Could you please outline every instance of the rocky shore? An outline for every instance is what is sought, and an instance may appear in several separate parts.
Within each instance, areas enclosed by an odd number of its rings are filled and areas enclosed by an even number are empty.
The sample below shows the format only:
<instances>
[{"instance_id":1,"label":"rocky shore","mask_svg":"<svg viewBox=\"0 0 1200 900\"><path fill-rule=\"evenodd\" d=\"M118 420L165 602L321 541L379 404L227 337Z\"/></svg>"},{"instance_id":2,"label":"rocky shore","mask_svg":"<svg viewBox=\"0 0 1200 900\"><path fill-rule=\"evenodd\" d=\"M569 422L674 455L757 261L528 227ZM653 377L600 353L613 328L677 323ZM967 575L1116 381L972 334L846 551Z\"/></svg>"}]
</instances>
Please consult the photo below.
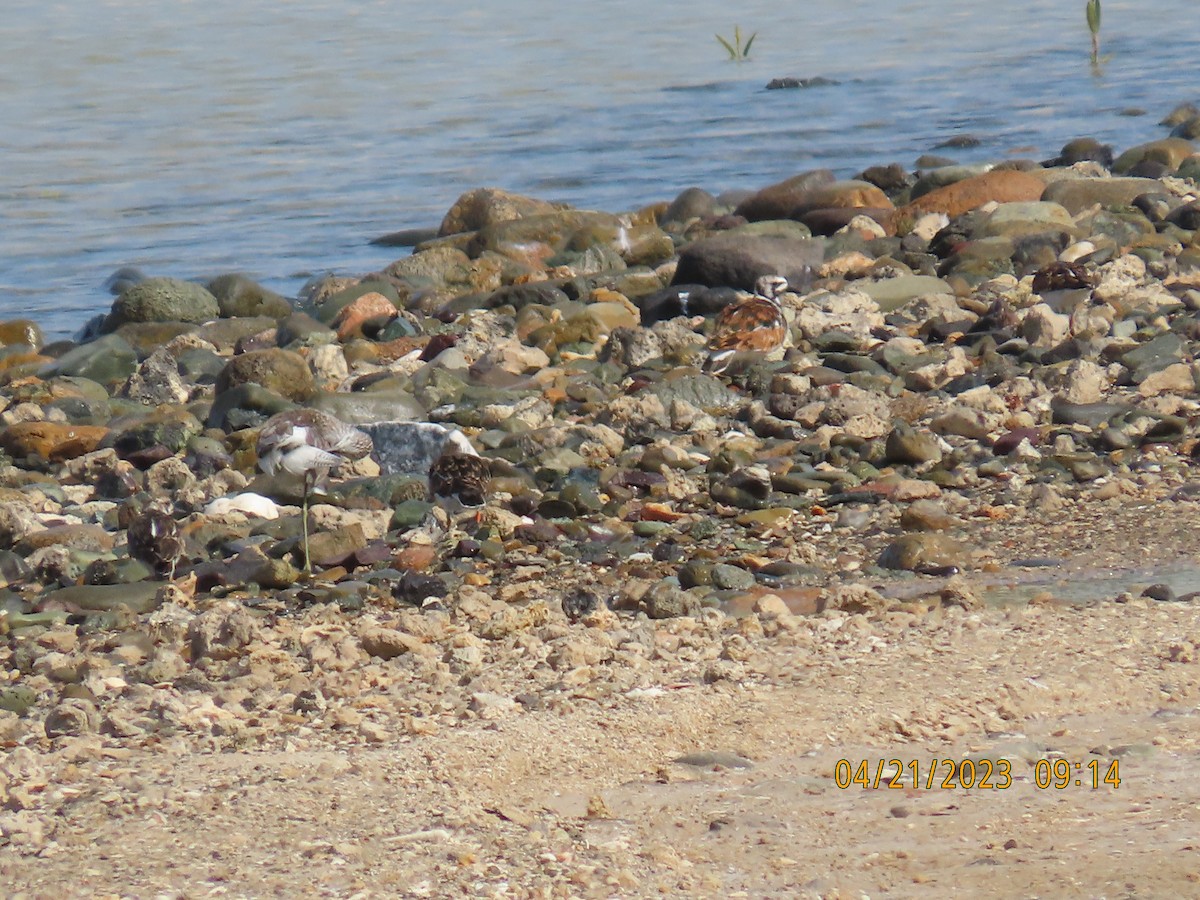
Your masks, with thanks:
<instances>
[{"instance_id":1,"label":"rocky shore","mask_svg":"<svg viewBox=\"0 0 1200 900\"><path fill-rule=\"evenodd\" d=\"M870 168L851 181L815 170L748 194L713 196L699 188L631 213L590 212L490 188L464 193L434 232L380 239L416 247L379 273L320 280L292 301L233 273L204 285L120 271L115 302L84 340L45 345L36 322L0 323L0 876L42 897L71 877L80 894L189 896L197 880L228 881L235 894L583 896L911 890L937 883L947 860L900 857L877 871L775 844L753 865L684 838L627 794L630 777L659 785L750 784L790 777L788 816L845 806L827 777L845 747L946 757L985 749L1028 766L1040 753L1098 753L1040 720L1120 714L1130 734L1159 706L1195 715L1199 634L1195 462L1200 435L1200 157L1198 112L1181 107L1164 120L1162 137L1120 153L1085 138L1068 143L1054 159L965 166L936 158ZM300 484L258 471L255 438L268 417L295 406L316 407L370 433L376 451L342 469L311 508L313 574L301 572ZM712 318L765 274L788 279L786 351L717 376L702 370ZM444 510L429 498L425 472L449 429L459 429L490 465L489 500L480 510ZM183 549L170 578L128 553L127 528L162 503ZM1181 731L1101 751L1127 759L1197 751ZM288 839L286 785L292 781L310 820L337 822ZM293 869L253 875L230 860L260 858L268 847L293 858ZM1150 566L1171 576L1117 578L1080 597L1080 580ZM365 810L358 782L377 794L413 807ZM1101 645L1122 661L1090 671L1079 658ZM325 808L332 785L367 833ZM345 877L314 883L305 871L335 859ZM239 835L238 803L272 838ZM761 827L737 816L729 827L744 836ZM1163 889L1190 873L1158 870Z\"/></svg>"}]
</instances>

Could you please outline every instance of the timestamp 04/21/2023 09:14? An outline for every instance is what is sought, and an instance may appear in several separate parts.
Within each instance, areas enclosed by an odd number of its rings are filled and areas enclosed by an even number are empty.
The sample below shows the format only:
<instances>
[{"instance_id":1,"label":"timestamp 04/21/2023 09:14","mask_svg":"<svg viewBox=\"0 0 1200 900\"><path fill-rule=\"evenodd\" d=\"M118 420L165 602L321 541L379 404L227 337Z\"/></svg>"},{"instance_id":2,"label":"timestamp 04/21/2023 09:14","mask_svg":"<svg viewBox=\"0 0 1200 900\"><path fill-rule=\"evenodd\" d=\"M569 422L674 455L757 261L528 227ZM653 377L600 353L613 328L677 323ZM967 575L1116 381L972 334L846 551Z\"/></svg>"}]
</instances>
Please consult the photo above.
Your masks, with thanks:
<instances>
[{"instance_id":1,"label":"timestamp 04/21/2023 09:14","mask_svg":"<svg viewBox=\"0 0 1200 900\"><path fill-rule=\"evenodd\" d=\"M834 768L834 782L839 789L863 788L868 789L889 788L961 789L1004 790L1014 786L1012 763L1006 758L908 760L879 758L857 760L839 759ZM1095 758L1082 762L1061 758L1040 758L1033 762L1033 785L1040 790L1063 790L1068 788L1117 789L1121 783L1119 759L1106 760Z\"/></svg>"}]
</instances>

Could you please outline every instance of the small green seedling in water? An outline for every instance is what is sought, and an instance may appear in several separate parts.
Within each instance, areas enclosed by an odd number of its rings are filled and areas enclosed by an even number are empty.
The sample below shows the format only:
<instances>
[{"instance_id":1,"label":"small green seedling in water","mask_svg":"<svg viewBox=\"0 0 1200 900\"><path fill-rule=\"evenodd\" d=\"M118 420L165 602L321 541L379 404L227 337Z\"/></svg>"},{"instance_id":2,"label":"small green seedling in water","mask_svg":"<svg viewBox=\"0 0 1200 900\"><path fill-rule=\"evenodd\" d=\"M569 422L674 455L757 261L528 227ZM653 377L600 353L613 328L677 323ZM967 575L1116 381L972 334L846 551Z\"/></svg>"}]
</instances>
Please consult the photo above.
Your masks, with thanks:
<instances>
[{"instance_id":1,"label":"small green seedling in water","mask_svg":"<svg viewBox=\"0 0 1200 900\"><path fill-rule=\"evenodd\" d=\"M1088 0L1086 8L1086 18L1092 41L1091 61L1094 66L1099 63L1099 35L1101 24L1101 7L1100 0Z\"/></svg>"},{"instance_id":2,"label":"small green seedling in water","mask_svg":"<svg viewBox=\"0 0 1200 900\"><path fill-rule=\"evenodd\" d=\"M757 35L756 31L743 44L740 30L740 26L735 26L734 36L731 42L717 33L716 38L727 51L731 60L740 61L748 58L751 46ZM1098 0L1091 0L1091 2L1098 2Z\"/></svg>"}]
</instances>

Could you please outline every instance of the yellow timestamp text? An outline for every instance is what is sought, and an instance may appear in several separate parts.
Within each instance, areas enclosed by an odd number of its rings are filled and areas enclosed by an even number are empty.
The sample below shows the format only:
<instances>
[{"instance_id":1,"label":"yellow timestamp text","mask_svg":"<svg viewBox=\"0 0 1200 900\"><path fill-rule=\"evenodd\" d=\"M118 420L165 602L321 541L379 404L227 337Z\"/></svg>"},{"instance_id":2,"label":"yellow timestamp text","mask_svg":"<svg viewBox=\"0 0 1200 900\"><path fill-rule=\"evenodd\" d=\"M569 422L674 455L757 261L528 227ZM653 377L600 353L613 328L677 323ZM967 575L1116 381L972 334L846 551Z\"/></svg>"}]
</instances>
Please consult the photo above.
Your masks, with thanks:
<instances>
[{"instance_id":1,"label":"yellow timestamp text","mask_svg":"<svg viewBox=\"0 0 1200 900\"><path fill-rule=\"evenodd\" d=\"M1106 787L1119 788L1121 781L1119 767L1119 759L1105 760L1094 758L1084 762L1072 761L1065 758L1037 759L1034 764L1034 785L1040 789L1063 790L1072 787L1085 787L1095 790Z\"/></svg>"},{"instance_id":2,"label":"yellow timestamp text","mask_svg":"<svg viewBox=\"0 0 1200 900\"><path fill-rule=\"evenodd\" d=\"M1014 785L1012 762L1005 758L905 760L897 758L853 760L842 758L834 766L834 783L840 789L902 789L951 790L959 789L1004 790ZM1085 762L1074 762L1061 758L1036 759L1033 766L1033 785L1040 790L1061 790L1071 787L1086 787L1094 790L1109 787L1115 789L1120 786L1119 760L1092 759Z\"/></svg>"}]
</instances>

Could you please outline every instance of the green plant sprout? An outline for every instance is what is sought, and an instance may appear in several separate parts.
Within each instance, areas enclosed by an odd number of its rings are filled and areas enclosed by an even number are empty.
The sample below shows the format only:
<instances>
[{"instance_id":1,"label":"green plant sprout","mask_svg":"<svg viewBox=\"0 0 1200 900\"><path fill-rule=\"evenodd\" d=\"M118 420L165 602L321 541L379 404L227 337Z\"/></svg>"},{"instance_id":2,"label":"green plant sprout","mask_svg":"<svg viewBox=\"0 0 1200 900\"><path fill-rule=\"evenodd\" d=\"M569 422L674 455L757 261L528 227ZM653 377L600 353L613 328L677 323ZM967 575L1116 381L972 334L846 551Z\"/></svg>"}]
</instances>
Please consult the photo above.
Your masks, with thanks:
<instances>
[{"instance_id":1,"label":"green plant sprout","mask_svg":"<svg viewBox=\"0 0 1200 900\"><path fill-rule=\"evenodd\" d=\"M715 36L728 53L731 60L740 61L748 59L751 46L757 36L757 32L750 35L743 45L740 27L735 25L734 35L732 42L718 34ZM1090 2L1098 2L1098 0L1090 0Z\"/></svg>"},{"instance_id":2,"label":"green plant sprout","mask_svg":"<svg viewBox=\"0 0 1200 900\"><path fill-rule=\"evenodd\" d=\"M1099 35L1101 24L1101 7L1100 0L1088 0L1086 8L1086 18L1091 37L1092 46L1091 55L1091 61L1093 65L1098 65L1100 42Z\"/></svg>"}]
</instances>

